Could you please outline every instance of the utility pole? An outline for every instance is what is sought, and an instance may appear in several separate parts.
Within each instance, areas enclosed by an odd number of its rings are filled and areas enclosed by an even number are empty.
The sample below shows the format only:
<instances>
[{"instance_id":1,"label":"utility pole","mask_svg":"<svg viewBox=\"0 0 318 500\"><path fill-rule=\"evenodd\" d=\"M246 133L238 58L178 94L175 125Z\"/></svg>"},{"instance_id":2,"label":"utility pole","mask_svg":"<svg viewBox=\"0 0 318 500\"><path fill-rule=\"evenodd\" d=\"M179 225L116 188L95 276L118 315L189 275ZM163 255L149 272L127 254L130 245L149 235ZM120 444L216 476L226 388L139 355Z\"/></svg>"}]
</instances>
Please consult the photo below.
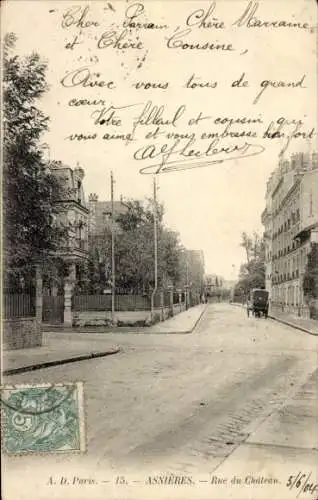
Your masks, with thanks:
<instances>
[{"instance_id":1,"label":"utility pole","mask_svg":"<svg viewBox=\"0 0 318 500\"><path fill-rule=\"evenodd\" d=\"M157 193L156 176L154 176L153 187L154 192L153 196L154 202L154 269L155 285L155 289L157 289L158 285L158 248L157 227Z\"/></svg>"},{"instance_id":2,"label":"utility pole","mask_svg":"<svg viewBox=\"0 0 318 500\"><path fill-rule=\"evenodd\" d=\"M186 309L190 308L189 307L189 260L189 256L187 252L186 255Z\"/></svg>"},{"instance_id":3,"label":"utility pole","mask_svg":"<svg viewBox=\"0 0 318 500\"><path fill-rule=\"evenodd\" d=\"M153 182L153 206L154 228L154 288L151 297L151 315L153 318L154 308L154 299L158 286L158 247L157 224L157 192L156 175L154 175Z\"/></svg>"},{"instance_id":4,"label":"utility pole","mask_svg":"<svg viewBox=\"0 0 318 500\"><path fill-rule=\"evenodd\" d=\"M112 322L114 325L115 319L115 238L114 215L114 184L113 173L111 170L111 246L112 268Z\"/></svg>"}]
</instances>

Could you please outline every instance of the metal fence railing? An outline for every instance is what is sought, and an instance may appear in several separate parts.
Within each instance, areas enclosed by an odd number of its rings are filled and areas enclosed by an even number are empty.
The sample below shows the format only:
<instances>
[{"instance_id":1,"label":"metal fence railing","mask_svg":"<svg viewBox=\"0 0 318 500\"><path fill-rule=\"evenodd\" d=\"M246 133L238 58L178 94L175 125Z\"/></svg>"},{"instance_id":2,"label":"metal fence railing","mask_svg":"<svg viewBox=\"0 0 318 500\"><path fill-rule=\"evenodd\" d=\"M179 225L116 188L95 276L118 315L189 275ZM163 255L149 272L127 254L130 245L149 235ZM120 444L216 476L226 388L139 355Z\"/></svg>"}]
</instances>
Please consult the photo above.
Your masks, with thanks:
<instances>
[{"instance_id":1,"label":"metal fence railing","mask_svg":"<svg viewBox=\"0 0 318 500\"><path fill-rule=\"evenodd\" d=\"M72 301L73 310L78 312L85 311L111 311L112 307L112 299L111 295L107 295L77 295L73 296L73 303ZM115 311L131 311L150 310L151 305L150 300L147 296L135 295L115 295Z\"/></svg>"},{"instance_id":2,"label":"metal fence railing","mask_svg":"<svg viewBox=\"0 0 318 500\"><path fill-rule=\"evenodd\" d=\"M10 319L22 317L34 317L36 314L35 300L35 296L30 294L24 294L22 293L18 294L14 294L3 294L3 313L4 319Z\"/></svg>"}]
</instances>

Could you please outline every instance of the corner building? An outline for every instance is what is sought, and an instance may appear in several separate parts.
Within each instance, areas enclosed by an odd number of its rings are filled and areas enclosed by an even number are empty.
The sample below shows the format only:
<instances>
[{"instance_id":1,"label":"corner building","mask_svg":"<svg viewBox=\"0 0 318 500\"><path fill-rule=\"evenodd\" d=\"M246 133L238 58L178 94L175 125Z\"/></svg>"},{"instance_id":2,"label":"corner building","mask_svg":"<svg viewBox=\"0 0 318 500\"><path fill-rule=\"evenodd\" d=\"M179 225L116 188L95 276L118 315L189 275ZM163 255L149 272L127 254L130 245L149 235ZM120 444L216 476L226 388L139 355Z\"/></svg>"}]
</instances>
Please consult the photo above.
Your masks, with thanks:
<instances>
[{"instance_id":1,"label":"corner building","mask_svg":"<svg viewBox=\"0 0 318 500\"><path fill-rule=\"evenodd\" d=\"M307 154L297 153L288 160L281 161L268 180L266 196L266 207L262 215L262 222L264 226L266 281L266 288L269 292L271 312L280 311L303 317L309 317L309 311L304 299L302 283L307 261L307 256L310 251L312 242L318 241L318 153Z\"/></svg>"}]
</instances>

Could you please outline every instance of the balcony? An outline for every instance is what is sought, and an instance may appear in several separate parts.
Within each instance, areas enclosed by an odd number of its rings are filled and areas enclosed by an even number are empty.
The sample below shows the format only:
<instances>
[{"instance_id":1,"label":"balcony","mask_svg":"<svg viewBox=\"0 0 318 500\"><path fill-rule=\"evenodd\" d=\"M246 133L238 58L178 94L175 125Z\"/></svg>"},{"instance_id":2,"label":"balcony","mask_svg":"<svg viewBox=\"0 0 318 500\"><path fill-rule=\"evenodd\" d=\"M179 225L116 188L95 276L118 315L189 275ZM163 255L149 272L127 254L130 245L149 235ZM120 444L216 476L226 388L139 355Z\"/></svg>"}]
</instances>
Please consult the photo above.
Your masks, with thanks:
<instances>
[{"instance_id":1,"label":"balcony","mask_svg":"<svg viewBox=\"0 0 318 500\"><path fill-rule=\"evenodd\" d=\"M57 254L67 260L71 261L76 260L84 260L88 258L88 242L81 238L73 238L66 246L60 248Z\"/></svg>"}]
</instances>

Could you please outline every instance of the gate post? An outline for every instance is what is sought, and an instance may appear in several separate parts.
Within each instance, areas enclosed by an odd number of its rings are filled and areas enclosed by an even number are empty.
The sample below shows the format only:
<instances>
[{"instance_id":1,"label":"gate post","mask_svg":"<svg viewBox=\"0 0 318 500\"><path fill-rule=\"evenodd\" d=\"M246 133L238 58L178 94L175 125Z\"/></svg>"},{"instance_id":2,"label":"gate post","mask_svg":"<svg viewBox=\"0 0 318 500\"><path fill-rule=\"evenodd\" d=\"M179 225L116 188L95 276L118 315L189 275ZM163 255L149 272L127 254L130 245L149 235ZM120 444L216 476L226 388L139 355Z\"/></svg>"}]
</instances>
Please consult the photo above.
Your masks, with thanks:
<instances>
[{"instance_id":1,"label":"gate post","mask_svg":"<svg viewBox=\"0 0 318 500\"><path fill-rule=\"evenodd\" d=\"M169 296L170 306L171 316L174 316L173 301L173 289L171 286L171 289L169 291Z\"/></svg>"},{"instance_id":2,"label":"gate post","mask_svg":"<svg viewBox=\"0 0 318 500\"><path fill-rule=\"evenodd\" d=\"M75 264L71 264L70 267L69 276L65 278L64 289L64 322L65 326L72 326L73 321L72 314L72 298L75 281L76 277L75 276Z\"/></svg>"},{"instance_id":3,"label":"gate post","mask_svg":"<svg viewBox=\"0 0 318 500\"><path fill-rule=\"evenodd\" d=\"M36 265L36 300L35 304L36 314L36 318L37 322L41 324L42 322L43 300L43 282L41 266L40 265Z\"/></svg>"},{"instance_id":4,"label":"gate post","mask_svg":"<svg viewBox=\"0 0 318 500\"><path fill-rule=\"evenodd\" d=\"M164 321L165 320L164 311L164 292L162 291L160 291L160 301L161 317L161 321Z\"/></svg>"}]
</instances>

